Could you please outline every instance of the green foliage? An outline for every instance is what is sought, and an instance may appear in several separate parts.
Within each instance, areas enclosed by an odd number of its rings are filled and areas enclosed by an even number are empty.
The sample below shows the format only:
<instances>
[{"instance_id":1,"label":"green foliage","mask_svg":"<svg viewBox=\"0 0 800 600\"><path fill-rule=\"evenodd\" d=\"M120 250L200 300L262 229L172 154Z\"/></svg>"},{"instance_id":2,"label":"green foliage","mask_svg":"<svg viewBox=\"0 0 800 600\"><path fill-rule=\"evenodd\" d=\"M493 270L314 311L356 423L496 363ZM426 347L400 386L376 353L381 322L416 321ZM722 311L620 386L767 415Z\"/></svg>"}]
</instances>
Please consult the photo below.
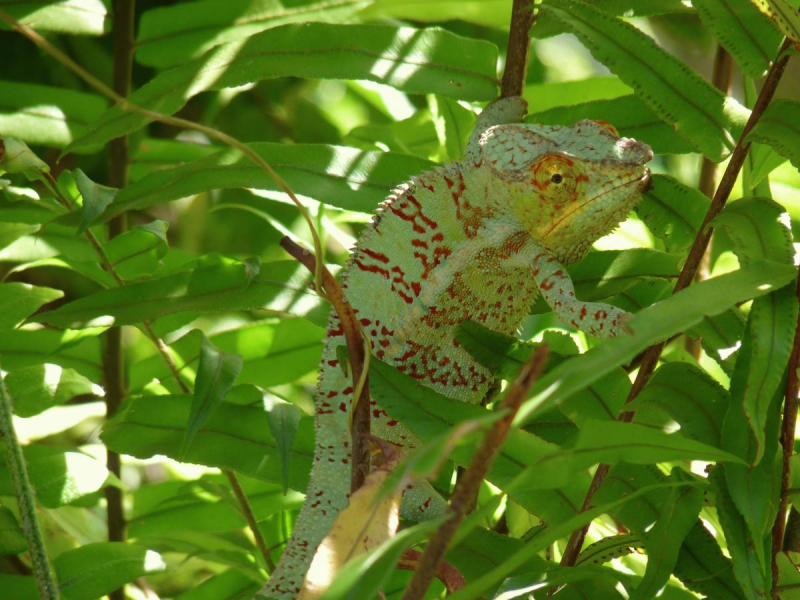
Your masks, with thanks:
<instances>
[{"instance_id":1,"label":"green foliage","mask_svg":"<svg viewBox=\"0 0 800 600\"><path fill-rule=\"evenodd\" d=\"M462 156L480 109L500 93L512 0L194 0L137 2L133 57L115 57L113 45L126 35L113 29L108 0L32 1L0 0L0 8L45 35L63 53L104 82L132 67L130 101L145 109L194 121L243 141L245 148L228 147L209 130L187 131L123 109L4 24L0 36L4 54L0 107L0 357L22 455L3 438L0 465L0 597L33 598L43 589L31 516L37 516L59 593L66 600L91 600L126 586L131 599L141 578L161 597L197 600L251 597L261 588L292 530L314 460L313 392L330 306L314 292L313 277L277 245L283 235L310 242L309 226L271 175L250 160L244 148L267 162L297 195L321 238L325 262L335 274L377 205L402 181ZM371 408L403 423L420 442L389 480L423 474L445 497L499 415L499 400L535 348L548 344L549 357L489 470L475 510L461 525L446 558L467 584L449 597L603 598L794 598L798 584L797 553L774 553L772 536L786 473L780 439L798 313L794 238L800 229L800 99L789 76L744 141L739 136L784 37L800 38L797 0L544 0L536 5L529 70L523 86L531 123L570 124L585 118L605 121L654 149L652 186L620 230L600 240L584 260L567 268L580 300L610 302L634 313L630 334L600 343L557 321L540 298L514 337L465 321L456 341L497 377L499 394L478 407L441 394L375 358L370 369ZM327 598L400 598L411 574L394 568L405 548L423 547L440 522L403 523L400 532L337 572ZM703 277L676 295L672 290L702 229L711 200L699 191L701 165L728 159L739 142L753 145L726 208L709 224L716 230ZM715 44L729 52L735 64L732 93L706 81ZM122 541L108 541L106 487L118 490L127 525ZM628 403L645 349L661 342L666 348L643 389ZM571 532L593 524L574 567L557 565ZM236 472L268 557L257 543L247 514L221 470ZM580 511L599 463L610 468L586 511ZM19 463L24 462L34 493L19 499ZM105 463L106 451L122 454L119 477ZM128 135L128 159L110 141ZM127 160L129 182L119 186L120 160ZM444 597L444 584L436 581L426 598ZM791 508L798 498L796 476L787 498ZM108 331L121 327L120 345ZM635 410L633 423L618 418Z\"/></svg>"}]
</instances>

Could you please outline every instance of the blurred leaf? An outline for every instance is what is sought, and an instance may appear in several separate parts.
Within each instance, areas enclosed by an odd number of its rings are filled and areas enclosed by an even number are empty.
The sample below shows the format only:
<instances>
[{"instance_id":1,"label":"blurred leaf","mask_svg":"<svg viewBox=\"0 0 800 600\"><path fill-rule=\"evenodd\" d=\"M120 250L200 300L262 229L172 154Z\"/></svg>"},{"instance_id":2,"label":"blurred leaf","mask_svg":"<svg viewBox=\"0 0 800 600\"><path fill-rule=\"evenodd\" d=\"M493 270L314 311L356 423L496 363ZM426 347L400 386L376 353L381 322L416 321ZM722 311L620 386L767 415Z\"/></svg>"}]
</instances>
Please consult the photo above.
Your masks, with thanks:
<instances>
[{"instance_id":1,"label":"blurred leaf","mask_svg":"<svg viewBox=\"0 0 800 600\"><path fill-rule=\"evenodd\" d=\"M80 169L75 169L74 174L76 183L83 200L80 224L78 228L78 234L83 234L88 227L94 224L97 219L113 201L118 191L117 189L101 185L94 182Z\"/></svg>"},{"instance_id":2,"label":"blurred leaf","mask_svg":"<svg viewBox=\"0 0 800 600\"><path fill-rule=\"evenodd\" d=\"M242 357L237 354L223 352L216 348L203 334L192 403L188 422L181 449L181 455L184 455L196 436L198 431L209 419L223 400L225 396L232 387L242 367Z\"/></svg>"},{"instance_id":3,"label":"blurred leaf","mask_svg":"<svg viewBox=\"0 0 800 600\"><path fill-rule=\"evenodd\" d=\"M545 84L529 84L524 88L523 97L528 101L530 113L541 113L556 108L588 103L599 100L609 100L632 94L633 90L617 77L599 76L574 81L554 82L549 82Z\"/></svg>"},{"instance_id":4,"label":"blurred leaf","mask_svg":"<svg viewBox=\"0 0 800 600\"><path fill-rule=\"evenodd\" d=\"M697 152L696 147L677 133L673 126L665 122L638 97L634 95L626 95L614 99L583 102L569 106L554 107L547 110L529 115L525 121L546 124L560 124L575 123L583 119L604 120L614 125L623 136L631 137L649 144L656 154L681 154Z\"/></svg>"},{"instance_id":5,"label":"blurred leaf","mask_svg":"<svg viewBox=\"0 0 800 600\"><path fill-rule=\"evenodd\" d=\"M373 0L372 6L366 9L363 16L367 18L372 17L386 17L411 20L422 22L434 22L458 19L484 26L498 27L502 29L507 28L511 14L511 7L507 1L502 0Z\"/></svg>"},{"instance_id":6,"label":"blurred leaf","mask_svg":"<svg viewBox=\"0 0 800 600\"><path fill-rule=\"evenodd\" d=\"M758 78L766 74L781 44L782 37L771 21L767 18L750 2L729 2L725 0L693 0L692 4L697 10L703 21L711 30L718 41L735 59L746 75L752 78Z\"/></svg>"},{"instance_id":7,"label":"blurred leaf","mask_svg":"<svg viewBox=\"0 0 800 600\"><path fill-rule=\"evenodd\" d=\"M444 147L446 151L445 158L451 161L459 160L463 157L469 137L474 129L476 119L475 114L460 105L455 100L441 96L430 96L429 100L440 145Z\"/></svg>"},{"instance_id":8,"label":"blurred leaf","mask_svg":"<svg viewBox=\"0 0 800 600\"><path fill-rule=\"evenodd\" d=\"M232 568L211 577L193 588L177 596L175 600L218 600L222 598L239 598L252 597L260 589L260 584L236 569Z\"/></svg>"},{"instance_id":9,"label":"blurred leaf","mask_svg":"<svg viewBox=\"0 0 800 600\"><path fill-rule=\"evenodd\" d=\"M146 175L163 169L167 167L176 166L206 157L220 151L222 147L209 144L193 143L175 140L148 138L144 138L136 147L131 149L130 180L135 183Z\"/></svg>"},{"instance_id":10,"label":"blurred leaf","mask_svg":"<svg viewBox=\"0 0 800 600\"><path fill-rule=\"evenodd\" d=\"M323 322L327 312L314 292L306 286L309 276L306 270L294 261L284 261L265 264L258 275L248 282L248 266L239 261L211 266L201 266L191 271L184 271L142 283L100 291L55 310L36 315L35 321L47 323L57 327L81 327L117 324L131 324L185 311L193 312L268 309L278 311L287 311L307 317L316 322Z\"/></svg>"},{"instance_id":11,"label":"blurred leaf","mask_svg":"<svg viewBox=\"0 0 800 600\"><path fill-rule=\"evenodd\" d=\"M7 555L19 554L28 549L28 543L14 513L4 506L0 506L0 554Z\"/></svg>"},{"instance_id":12,"label":"blurred leaf","mask_svg":"<svg viewBox=\"0 0 800 600\"><path fill-rule=\"evenodd\" d=\"M529 465L515 481L514 486L526 489L557 488L565 485L574 474L594 464L614 464L621 461L636 464L648 464L681 460L690 460L743 462L734 455L711 446L684 437L677 433L669 434L649 426L613 421L588 420L580 431L577 441L573 447L539 458L529 460Z\"/></svg>"},{"instance_id":13,"label":"blurred leaf","mask_svg":"<svg viewBox=\"0 0 800 600\"><path fill-rule=\"evenodd\" d=\"M340 22L351 17L364 7L370 4L372 0L341 0L337 2L307 0L300 3L283 0L273 0L255 3L250 0L231 0L221 3L216 0L202 0L149 9L142 14L136 45L136 58L139 63L160 68L177 65L198 57L211 48L223 43L242 39L265 30L289 23L304 21L329 22Z\"/></svg>"},{"instance_id":14,"label":"blurred leaf","mask_svg":"<svg viewBox=\"0 0 800 600\"><path fill-rule=\"evenodd\" d=\"M63 404L76 396L94 394L94 384L89 380L72 369L66 369L54 364L38 364L10 371L5 380L10 394L13 399L14 413L21 417L30 417L38 414L54 406Z\"/></svg>"},{"instance_id":15,"label":"blurred leaf","mask_svg":"<svg viewBox=\"0 0 800 600\"><path fill-rule=\"evenodd\" d=\"M680 134L698 147L710 159L719 162L729 155L735 145L735 129L744 123L738 123L733 100L725 97L680 60L664 51L649 37L631 25L579 0L548 0L540 9L563 21L587 47L597 59L608 67L626 83L635 89L638 95L660 118L673 125Z\"/></svg>"},{"instance_id":16,"label":"blurred leaf","mask_svg":"<svg viewBox=\"0 0 800 600\"><path fill-rule=\"evenodd\" d=\"M91 328L78 331L73 330L59 331L48 329L31 330L30 329L7 331L0 335L0 355L3 359L2 365L5 370L11 371L28 366L34 366L46 363L53 363L65 368L71 368L92 381L101 381L100 341L98 336L103 332L105 328Z\"/></svg>"},{"instance_id":17,"label":"blurred leaf","mask_svg":"<svg viewBox=\"0 0 800 600\"><path fill-rule=\"evenodd\" d=\"M703 321L689 329L686 334L691 337L700 339L703 348L707 355L716 361L728 375L732 374L736 357L736 352L743 334L746 320L739 308L734 308L712 317L705 317Z\"/></svg>"},{"instance_id":18,"label":"blurred leaf","mask_svg":"<svg viewBox=\"0 0 800 600\"><path fill-rule=\"evenodd\" d=\"M645 542L648 557L646 572L631 598L638 600L653 598L667 582L674 569L681 548L688 533L694 525L703 506L703 491L697 487L671 488L668 498L661 504L659 519L647 533ZM679 467L673 467L671 478L680 481L688 478Z\"/></svg>"},{"instance_id":19,"label":"blurred leaf","mask_svg":"<svg viewBox=\"0 0 800 600\"><path fill-rule=\"evenodd\" d=\"M77 35L102 35L106 32L105 28L108 9L102 0L35 0L29 1L21 0L0 0L0 7L21 22L36 30L47 31ZM8 29L7 25L2 21L0 29Z\"/></svg>"},{"instance_id":20,"label":"blurred leaf","mask_svg":"<svg viewBox=\"0 0 800 600\"><path fill-rule=\"evenodd\" d=\"M652 179L653 187L642 196L642 200L636 210L639 216L655 236L663 241L668 252L681 252L687 250L697 237L710 202L707 197L695 189L681 183L676 179L667 175L654 175Z\"/></svg>"},{"instance_id":21,"label":"blurred leaf","mask_svg":"<svg viewBox=\"0 0 800 600\"><path fill-rule=\"evenodd\" d=\"M62 553L53 561L59 584L59 590L64 600L92 600L105 595L140 577L166 570L166 564L158 553L143 547L128 543L114 542L101 542L82 546Z\"/></svg>"},{"instance_id":22,"label":"blurred leaf","mask_svg":"<svg viewBox=\"0 0 800 600\"><path fill-rule=\"evenodd\" d=\"M40 597L35 578L31 576L0 574L0 589L11 598L22 600L38 600Z\"/></svg>"},{"instance_id":23,"label":"blurred leaf","mask_svg":"<svg viewBox=\"0 0 800 600\"><path fill-rule=\"evenodd\" d=\"M196 442L187 449L185 460L192 463L228 469L261 480L280 484L283 477L278 443L271 434L268 417L263 407L245 407L223 402L196 435ZM146 396L132 399L105 425L102 437L107 446L117 451L141 458L148 458L160 453L179 460L180 450L191 408L191 396ZM294 490L306 490L314 449L313 418L302 417L292 450L292 468L290 472L290 487Z\"/></svg>"},{"instance_id":24,"label":"blurred leaf","mask_svg":"<svg viewBox=\"0 0 800 600\"><path fill-rule=\"evenodd\" d=\"M291 453L298 426L303 414L301 410L293 404L275 399L268 400L265 395L264 400L271 432L277 443L277 447L281 462L282 478L281 482L285 494L288 490L291 461Z\"/></svg>"},{"instance_id":25,"label":"blurred leaf","mask_svg":"<svg viewBox=\"0 0 800 600\"><path fill-rule=\"evenodd\" d=\"M113 238L104 244L104 250L109 261L118 275L124 280L136 279L153 273L159 266L168 249L167 234L168 222L158 220L148 224L137 226Z\"/></svg>"},{"instance_id":26,"label":"blurred leaf","mask_svg":"<svg viewBox=\"0 0 800 600\"><path fill-rule=\"evenodd\" d=\"M100 489L109 477L109 473L104 464L82 453L37 444L25 447L23 451L29 470L29 474L39 503L46 508L55 508L71 503L95 492ZM11 496L15 495L7 465L3 462L0 466L0 495Z\"/></svg>"},{"instance_id":27,"label":"blurred leaf","mask_svg":"<svg viewBox=\"0 0 800 600\"><path fill-rule=\"evenodd\" d=\"M34 224L6 222L0 222L0 248L5 248L21 237L29 235L38 232L41 226ZM47 289L45 288L37 288L40 289Z\"/></svg>"},{"instance_id":28,"label":"blurred leaf","mask_svg":"<svg viewBox=\"0 0 800 600\"><path fill-rule=\"evenodd\" d=\"M380 123L368 123L351 129L343 139L346 143L369 150L388 148L389 152L400 152L424 158L434 155L438 147L437 132L429 110L422 109L405 119L386 124Z\"/></svg>"},{"instance_id":29,"label":"blurred leaf","mask_svg":"<svg viewBox=\"0 0 800 600\"><path fill-rule=\"evenodd\" d=\"M1 81L0 86L0 129L4 136L13 136L31 144L62 148L69 144L72 140L84 134L90 124L97 119L107 106L107 102L100 96L58 87L8 81ZM4 6L5 2L0 0L0 8L11 9Z\"/></svg>"},{"instance_id":30,"label":"blurred leaf","mask_svg":"<svg viewBox=\"0 0 800 600\"><path fill-rule=\"evenodd\" d=\"M676 362L661 365L628 409L638 410L644 407L651 406L663 411L679 424L681 433L691 439L716 447L721 445L722 424L730 399L727 390L700 368L688 363Z\"/></svg>"},{"instance_id":31,"label":"blurred leaf","mask_svg":"<svg viewBox=\"0 0 800 600\"><path fill-rule=\"evenodd\" d=\"M317 23L305 23L278 27L246 39L230 42L212 50L202 57L158 75L130 96L131 103L167 114L180 110L189 98L203 91L233 87L264 79L289 76L296 77L346 79L365 79L389 85L407 93L436 93L467 100L490 100L496 95L498 82L496 76L497 49L492 43L461 37L441 29L420 30L384 25L336 25ZM107 111L93 126L90 132L71 144L68 151L78 148L96 148L109 140L141 128L153 120L115 107Z\"/></svg>"},{"instance_id":32,"label":"blurred leaf","mask_svg":"<svg viewBox=\"0 0 800 600\"><path fill-rule=\"evenodd\" d=\"M524 422L536 413L557 404L564 398L589 385L615 368L633 359L637 354L656 342L668 339L672 335L684 331L701 320L704 315L718 314L746 299L760 296L784 286L793 279L795 272L793 268L769 261L760 261L734 272L693 285L668 299L644 309L632 319L630 326L635 333L607 340L582 355L569 359L542 377L532 388L531 397L521 408L517 418L517 422Z\"/></svg>"},{"instance_id":33,"label":"blurred leaf","mask_svg":"<svg viewBox=\"0 0 800 600\"><path fill-rule=\"evenodd\" d=\"M800 572L797 567L785 553L779 552L775 557L779 572L779 578L776 590L779 594L780 600L797 600L800 596Z\"/></svg>"},{"instance_id":34,"label":"blurred leaf","mask_svg":"<svg viewBox=\"0 0 800 600\"><path fill-rule=\"evenodd\" d=\"M129 522L129 537L134 538L157 538L169 532L180 531L216 532L240 529L247 524L237 507L221 500L219 495L209 493L201 484L212 478L208 476L198 481L183 481L175 480L144 486L133 492L134 510ZM271 515L300 508L303 498L302 494L292 491L284 495L279 486L249 479L242 479L242 484L257 520L262 521ZM224 486L222 479L217 476L213 480L217 485Z\"/></svg>"},{"instance_id":35,"label":"blurred leaf","mask_svg":"<svg viewBox=\"0 0 800 600\"><path fill-rule=\"evenodd\" d=\"M14 282L0 284L0 331L14 328L22 322L27 317L34 313L42 306L64 296L63 291L55 289L35 286L25 283Z\"/></svg>"},{"instance_id":36,"label":"blurred leaf","mask_svg":"<svg viewBox=\"0 0 800 600\"><path fill-rule=\"evenodd\" d=\"M797 6L788 0L751 0L759 9L762 12L774 20L781 32L795 42L800 41L800 13L798 13Z\"/></svg>"},{"instance_id":37,"label":"blurred leaf","mask_svg":"<svg viewBox=\"0 0 800 600\"><path fill-rule=\"evenodd\" d=\"M797 128L797 124L800 120L800 102L782 99L777 99L769 105L749 135L748 139L767 144L782 156L789 159L796 168L800 169L800 132Z\"/></svg>"},{"instance_id":38,"label":"blurred leaf","mask_svg":"<svg viewBox=\"0 0 800 600\"><path fill-rule=\"evenodd\" d=\"M426 160L407 155L379 152L368 152L346 147L296 144L258 143L250 146L282 176L295 192L335 206L365 212L372 212L394 186L414 175L433 168L433 164ZM275 182L269 175L235 150L228 149L175 168L157 171L122 190L103 217L108 219L127 210L140 209L200 193L215 188L247 187L280 191Z\"/></svg>"},{"instance_id":39,"label":"blurred leaf","mask_svg":"<svg viewBox=\"0 0 800 600\"><path fill-rule=\"evenodd\" d=\"M43 178L42 173L50 173L50 167L35 154L27 145L24 141L11 137L2 137L0 140L0 174L7 173L13 174L20 173L24 175L29 181L36 181Z\"/></svg>"}]
</instances>

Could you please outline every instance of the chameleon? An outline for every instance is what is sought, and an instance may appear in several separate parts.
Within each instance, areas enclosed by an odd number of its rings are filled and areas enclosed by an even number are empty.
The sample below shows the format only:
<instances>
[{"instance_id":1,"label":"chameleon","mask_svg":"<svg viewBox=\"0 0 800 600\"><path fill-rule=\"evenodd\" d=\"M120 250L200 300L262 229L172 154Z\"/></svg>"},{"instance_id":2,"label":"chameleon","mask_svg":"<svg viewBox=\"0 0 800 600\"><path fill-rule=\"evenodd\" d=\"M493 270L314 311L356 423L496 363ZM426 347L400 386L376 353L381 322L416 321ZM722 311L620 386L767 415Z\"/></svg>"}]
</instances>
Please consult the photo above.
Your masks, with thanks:
<instances>
[{"instance_id":1,"label":"chameleon","mask_svg":"<svg viewBox=\"0 0 800 600\"><path fill-rule=\"evenodd\" d=\"M651 182L647 163L654 157L649 145L619 135L614 127L602 121L583 120L570 127L521 123L528 106L520 96L495 101L480 114L462 160L415 176L391 192L360 236L343 271L342 287L373 347L373 355L426 386L452 399L479 404L492 384L492 375L457 343L454 332L461 322L470 319L498 332L513 334L540 293L560 320L592 336L606 338L626 333L629 313L608 304L578 301L564 265L583 259L595 241L613 230L629 213ZM315 397L315 455L306 499L280 562L259 597L285 599L297 597L315 550L349 499L350 443L346 418L354 388L341 364L337 348L345 343L339 319L331 313ZM417 521L437 515L447 506L429 484L423 482L404 492L403 515ZM372 401L372 430L378 436L412 449L416 442L411 433Z\"/></svg>"}]
</instances>

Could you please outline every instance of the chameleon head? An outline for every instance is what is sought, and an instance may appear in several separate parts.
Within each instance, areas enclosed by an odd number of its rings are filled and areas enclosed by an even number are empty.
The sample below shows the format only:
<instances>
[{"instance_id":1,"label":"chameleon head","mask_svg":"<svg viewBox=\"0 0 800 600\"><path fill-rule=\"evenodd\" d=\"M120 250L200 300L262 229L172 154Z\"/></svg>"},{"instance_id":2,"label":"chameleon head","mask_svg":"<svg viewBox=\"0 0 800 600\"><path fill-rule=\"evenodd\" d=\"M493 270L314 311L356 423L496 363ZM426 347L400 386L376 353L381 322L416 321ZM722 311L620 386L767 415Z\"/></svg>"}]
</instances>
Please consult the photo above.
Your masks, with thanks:
<instances>
[{"instance_id":1,"label":"chameleon head","mask_svg":"<svg viewBox=\"0 0 800 600\"><path fill-rule=\"evenodd\" d=\"M569 263L582 259L594 241L612 231L628 214L650 184L650 171L645 165L654 157L650 147L633 139L620 137L614 127L604 122L583 120L570 127L527 124L500 125L488 129L480 138L481 151L476 170L489 175L489 181L485 181L502 210L510 209L509 216L519 220L535 241L562 262Z\"/></svg>"}]
</instances>

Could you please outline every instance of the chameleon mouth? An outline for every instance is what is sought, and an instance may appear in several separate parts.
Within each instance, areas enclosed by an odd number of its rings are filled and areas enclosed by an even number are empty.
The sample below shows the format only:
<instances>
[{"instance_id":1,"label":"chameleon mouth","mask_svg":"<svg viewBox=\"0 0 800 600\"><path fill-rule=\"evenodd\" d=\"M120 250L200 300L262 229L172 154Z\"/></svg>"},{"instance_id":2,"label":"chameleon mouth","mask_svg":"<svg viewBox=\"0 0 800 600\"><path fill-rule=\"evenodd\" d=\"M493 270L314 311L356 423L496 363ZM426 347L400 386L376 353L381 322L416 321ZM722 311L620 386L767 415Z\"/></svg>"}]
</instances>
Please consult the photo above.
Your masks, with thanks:
<instances>
[{"instance_id":1,"label":"chameleon mouth","mask_svg":"<svg viewBox=\"0 0 800 600\"><path fill-rule=\"evenodd\" d=\"M601 186L598 193L576 206L572 207L557 220L544 235L545 238L549 237L555 231L566 221L592 203L612 193L624 188L635 185L640 187L640 193L644 193L652 188L651 172L649 168L645 168L643 174L635 174L625 175L614 181L607 182Z\"/></svg>"}]
</instances>

